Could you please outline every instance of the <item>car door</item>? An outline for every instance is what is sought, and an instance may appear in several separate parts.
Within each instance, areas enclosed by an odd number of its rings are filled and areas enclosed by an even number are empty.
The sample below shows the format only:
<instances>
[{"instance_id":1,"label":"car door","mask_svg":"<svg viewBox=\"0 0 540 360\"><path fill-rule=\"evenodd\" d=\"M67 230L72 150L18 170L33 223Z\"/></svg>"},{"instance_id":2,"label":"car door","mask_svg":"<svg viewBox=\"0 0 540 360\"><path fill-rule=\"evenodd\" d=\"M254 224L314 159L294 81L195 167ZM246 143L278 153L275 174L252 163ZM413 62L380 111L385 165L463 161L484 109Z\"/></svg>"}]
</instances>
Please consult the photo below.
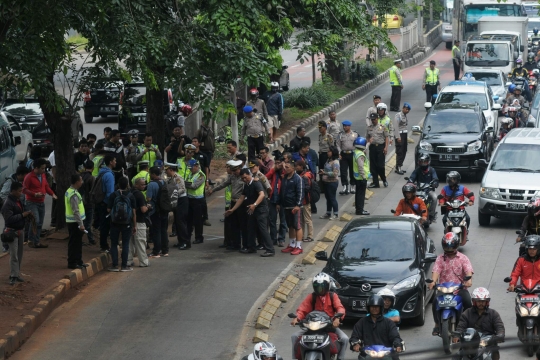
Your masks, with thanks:
<instances>
[{"instance_id":1,"label":"car door","mask_svg":"<svg viewBox=\"0 0 540 360\"><path fill-rule=\"evenodd\" d=\"M427 235L424 230L422 226L415 224L415 233L418 255L419 253L419 269L422 274L422 281L431 278L431 270L433 263L431 262L424 262L422 261L426 256L427 253L434 253L435 249L432 241ZM428 291L425 295L427 301L432 294Z\"/></svg>"},{"instance_id":2,"label":"car door","mask_svg":"<svg viewBox=\"0 0 540 360\"><path fill-rule=\"evenodd\" d=\"M498 117L499 111L494 109L493 108L494 104L493 97L494 96L492 91L490 87L488 86L487 88L489 109L491 110L491 112L492 120L489 125L493 127L493 129L498 129Z\"/></svg>"},{"instance_id":3,"label":"car door","mask_svg":"<svg viewBox=\"0 0 540 360\"><path fill-rule=\"evenodd\" d=\"M23 131L19 123L15 119L12 115L6 115L11 130L15 141L16 161L23 161L26 155L26 151L28 144L28 140Z\"/></svg>"},{"instance_id":4,"label":"car door","mask_svg":"<svg viewBox=\"0 0 540 360\"><path fill-rule=\"evenodd\" d=\"M0 126L0 182L4 182L7 177L11 175L14 171L14 160L15 156L10 135L8 129L7 122L6 122Z\"/></svg>"}]
</instances>

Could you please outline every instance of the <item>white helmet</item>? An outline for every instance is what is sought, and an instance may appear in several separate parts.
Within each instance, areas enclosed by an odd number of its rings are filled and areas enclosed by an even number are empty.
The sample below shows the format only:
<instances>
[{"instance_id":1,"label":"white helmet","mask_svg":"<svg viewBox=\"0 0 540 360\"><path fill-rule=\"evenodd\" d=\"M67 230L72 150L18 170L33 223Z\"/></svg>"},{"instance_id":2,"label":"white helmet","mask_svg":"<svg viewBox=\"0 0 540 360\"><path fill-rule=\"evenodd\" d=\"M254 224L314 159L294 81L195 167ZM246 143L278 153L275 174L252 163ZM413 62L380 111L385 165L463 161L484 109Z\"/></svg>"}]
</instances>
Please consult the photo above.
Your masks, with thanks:
<instances>
[{"instance_id":1,"label":"white helmet","mask_svg":"<svg viewBox=\"0 0 540 360\"><path fill-rule=\"evenodd\" d=\"M386 104L381 102L381 104L380 102L377 106L377 110L385 109L384 110L386 111L387 110L387 106Z\"/></svg>"},{"instance_id":2,"label":"white helmet","mask_svg":"<svg viewBox=\"0 0 540 360\"><path fill-rule=\"evenodd\" d=\"M271 88L279 88L279 83L274 81L275 82L271 82Z\"/></svg>"},{"instance_id":3,"label":"white helmet","mask_svg":"<svg viewBox=\"0 0 540 360\"><path fill-rule=\"evenodd\" d=\"M383 288L376 294L384 298L391 298L392 302L391 307L394 306L395 302L395 295L390 289L384 288Z\"/></svg>"},{"instance_id":4,"label":"white helmet","mask_svg":"<svg viewBox=\"0 0 540 360\"><path fill-rule=\"evenodd\" d=\"M472 293L472 298L473 304L475 307L475 301L486 301L486 307L489 306L490 299L490 295L489 291L485 288L484 287L480 287L475 289Z\"/></svg>"},{"instance_id":5,"label":"white helmet","mask_svg":"<svg viewBox=\"0 0 540 360\"><path fill-rule=\"evenodd\" d=\"M330 284L332 280L330 276L327 274L323 272L322 272L314 276L312 283L314 291L317 295L322 296L326 295L330 289Z\"/></svg>"},{"instance_id":6,"label":"white helmet","mask_svg":"<svg viewBox=\"0 0 540 360\"><path fill-rule=\"evenodd\" d=\"M270 358L271 359L277 359L277 350L275 346L271 343L269 342L260 342L254 345L253 356L255 360L262 360Z\"/></svg>"},{"instance_id":7,"label":"white helmet","mask_svg":"<svg viewBox=\"0 0 540 360\"><path fill-rule=\"evenodd\" d=\"M509 118L504 118L501 120L501 124L504 125L508 125L510 129L512 127L514 122L513 119Z\"/></svg>"}]
</instances>

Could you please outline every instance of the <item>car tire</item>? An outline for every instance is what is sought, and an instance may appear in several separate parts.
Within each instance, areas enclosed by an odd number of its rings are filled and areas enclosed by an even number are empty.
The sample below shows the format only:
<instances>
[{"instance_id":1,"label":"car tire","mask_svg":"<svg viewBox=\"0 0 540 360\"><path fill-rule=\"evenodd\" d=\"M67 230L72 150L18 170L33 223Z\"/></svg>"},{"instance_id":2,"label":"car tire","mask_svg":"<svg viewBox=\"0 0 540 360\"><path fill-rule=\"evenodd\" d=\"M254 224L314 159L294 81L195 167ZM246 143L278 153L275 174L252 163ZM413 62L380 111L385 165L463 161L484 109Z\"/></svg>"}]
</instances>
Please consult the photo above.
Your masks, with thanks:
<instances>
[{"instance_id":1,"label":"car tire","mask_svg":"<svg viewBox=\"0 0 540 360\"><path fill-rule=\"evenodd\" d=\"M486 227L490 225L490 223L491 215L487 214L484 214L479 211L478 212L478 218L479 224L480 226L484 226Z\"/></svg>"},{"instance_id":2,"label":"car tire","mask_svg":"<svg viewBox=\"0 0 540 360\"><path fill-rule=\"evenodd\" d=\"M93 122L93 116L91 115L84 114L86 115L84 115L85 123L89 123L88 124Z\"/></svg>"},{"instance_id":3,"label":"car tire","mask_svg":"<svg viewBox=\"0 0 540 360\"><path fill-rule=\"evenodd\" d=\"M425 299L424 294L421 294L421 301L420 305L421 305L420 309L421 311L419 315L411 320L411 323L415 326L423 326L425 323Z\"/></svg>"}]
</instances>

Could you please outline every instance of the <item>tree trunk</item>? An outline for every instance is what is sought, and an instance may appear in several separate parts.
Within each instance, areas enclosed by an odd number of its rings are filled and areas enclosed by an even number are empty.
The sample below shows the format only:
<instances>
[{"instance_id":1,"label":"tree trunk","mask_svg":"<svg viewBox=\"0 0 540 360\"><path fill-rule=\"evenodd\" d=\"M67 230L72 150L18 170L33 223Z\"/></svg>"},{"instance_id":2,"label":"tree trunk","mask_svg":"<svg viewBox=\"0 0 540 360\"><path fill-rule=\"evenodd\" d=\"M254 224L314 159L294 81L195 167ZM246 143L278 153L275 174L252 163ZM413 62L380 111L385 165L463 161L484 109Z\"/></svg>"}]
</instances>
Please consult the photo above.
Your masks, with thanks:
<instances>
[{"instance_id":1,"label":"tree trunk","mask_svg":"<svg viewBox=\"0 0 540 360\"><path fill-rule=\"evenodd\" d=\"M342 66L340 63L336 63L334 60L327 58L326 61L326 71L333 81L337 83L343 83L343 80L341 74L342 70Z\"/></svg>"},{"instance_id":2,"label":"tree trunk","mask_svg":"<svg viewBox=\"0 0 540 360\"><path fill-rule=\"evenodd\" d=\"M154 89L147 89L146 97L147 105L147 116L146 133L152 135L152 139L154 144L158 145L159 149L163 152L167 139L166 125L164 117L164 107L165 101L164 97L165 95L161 86L158 90ZM153 164L149 165L153 167Z\"/></svg>"}]
</instances>

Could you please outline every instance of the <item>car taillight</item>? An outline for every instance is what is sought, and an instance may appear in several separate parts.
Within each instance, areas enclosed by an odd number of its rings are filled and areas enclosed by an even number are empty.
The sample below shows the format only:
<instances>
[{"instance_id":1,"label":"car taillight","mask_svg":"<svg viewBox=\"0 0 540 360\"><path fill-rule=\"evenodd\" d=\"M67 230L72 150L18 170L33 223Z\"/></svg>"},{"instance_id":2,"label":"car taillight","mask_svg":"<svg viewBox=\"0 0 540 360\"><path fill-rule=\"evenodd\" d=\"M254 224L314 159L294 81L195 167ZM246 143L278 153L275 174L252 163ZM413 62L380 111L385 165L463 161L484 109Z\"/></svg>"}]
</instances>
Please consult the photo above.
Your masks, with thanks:
<instances>
[{"instance_id":1,"label":"car taillight","mask_svg":"<svg viewBox=\"0 0 540 360\"><path fill-rule=\"evenodd\" d=\"M373 16L372 21L377 21L377 17L375 16Z\"/></svg>"},{"instance_id":2,"label":"car taillight","mask_svg":"<svg viewBox=\"0 0 540 360\"><path fill-rule=\"evenodd\" d=\"M399 20L398 16L394 16L393 19L393 21L398 21Z\"/></svg>"},{"instance_id":3,"label":"car taillight","mask_svg":"<svg viewBox=\"0 0 540 360\"><path fill-rule=\"evenodd\" d=\"M122 105L123 103L123 98L124 92L122 92L124 91L120 92L119 101L119 105Z\"/></svg>"},{"instance_id":4,"label":"car taillight","mask_svg":"<svg viewBox=\"0 0 540 360\"><path fill-rule=\"evenodd\" d=\"M84 94L84 99L83 97L84 102L90 102L91 100L91 95L90 91L86 91Z\"/></svg>"},{"instance_id":5,"label":"car taillight","mask_svg":"<svg viewBox=\"0 0 540 360\"><path fill-rule=\"evenodd\" d=\"M171 105L173 104L173 100L172 91L170 90L168 90L168 96L169 104Z\"/></svg>"}]
</instances>

